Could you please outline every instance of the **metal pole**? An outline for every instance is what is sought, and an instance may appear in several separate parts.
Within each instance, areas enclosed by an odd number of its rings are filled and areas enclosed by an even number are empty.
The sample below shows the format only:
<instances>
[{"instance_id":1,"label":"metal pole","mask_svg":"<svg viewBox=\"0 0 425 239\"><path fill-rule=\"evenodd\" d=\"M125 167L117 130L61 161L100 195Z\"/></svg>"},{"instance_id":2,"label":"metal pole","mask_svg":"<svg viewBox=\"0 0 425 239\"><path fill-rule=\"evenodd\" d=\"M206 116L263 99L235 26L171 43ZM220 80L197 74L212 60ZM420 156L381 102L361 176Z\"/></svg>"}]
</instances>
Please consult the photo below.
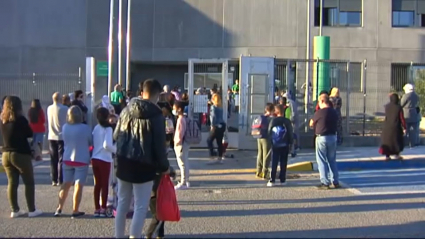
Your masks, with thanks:
<instances>
[{"instance_id":1,"label":"metal pole","mask_svg":"<svg viewBox=\"0 0 425 239\"><path fill-rule=\"evenodd\" d=\"M81 88L82 78L82 70L80 66L78 69L78 83L80 86ZM86 90L87 92L87 89Z\"/></svg>"},{"instance_id":2,"label":"metal pole","mask_svg":"<svg viewBox=\"0 0 425 239\"><path fill-rule=\"evenodd\" d=\"M410 64L409 75L409 83L414 83L414 72L413 68L414 66L413 64L415 63L411 62Z\"/></svg>"},{"instance_id":3,"label":"metal pole","mask_svg":"<svg viewBox=\"0 0 425 239\"><path fill-rule=\"evenodd\" d=\"M123 0L119 0L119 8L118 27L118 84L122 86L122 44L122 29L123 11Z\"/></svg>"},{"instance_id":4,"label":"metal pole","mask_svg":"<svg viewBox=\"0 0 425 239\"><path fill-rule=\"evenodd\" d=\"M367 64L367 60L365 59L363 63L363 71L362 78L363 76L362 83L363 101L363 130L362 135L365 136L366 116L366 95L367 97L366 88L366 82Z\"/></svg>"},{"instance_id":5,"label":"metal pole","mask_svg":"<svg viewBox=\"0 0 425 239\"><path fill-rule=\"evenodd\" d=\"M306 66L305 78L306 80L305 97L304 101L305 107L304 111L307 116L308 116L309 95L309 78L310 62L308 61L310 58L310 16L311 0L307 0L307 31L306 58L307 59ZM307 130L308 130L307 126L306 129Z\"/></svg>"},{"instance_id":6,"label":"metal pole","mask_svg":"<svg viewBox=\"0 0 425 239\"><path fill-rule=\"evenodd\" d=\"M319 4L320 10L320 14L319 29L319 36L322 36L323 20L323 0L320 0L320 6Z\"/></svg>"},{"instance_id":7,"label":"metal pole","mask_svg":"<svg viewBox=\"0 0 425 239\"><path fill-rule=\"evenodd\" d=\"M110 10L109 29L109 34L108 53L108 94L110 98L113 87L113 84L112 79L113 79L112 75L113 57L113 39L114 21L113 23L114 17L114 0L110 0Z\"/></svg>"},{"instance_id":8,"label":"metal pole","mask_svg":"<svg viewBox=\"0 0 425 239\"><path fill-rule=\"evenodd\" d=\"M127 23L126 42L126 90L129 90L131 85L130 79L131 73L130 75L131 63L131 18L131 0L128 0L127 13Z\"/></svg>"},{"instance_id":9,"label":"metal pole","mask_svg":"<svg viewBox=\"0 0 425 239\"><path fill-rule=\"evenodd\" d=\"M346 92L346 104L345 102L346 108L346 135L349 136L350 131L349 127L350 123L350 112L349 112L351 87L351 81L350 66L350 62L347 62L346 69L347 87Z\"/></svg>"},{"instance_id":10,"label":"metal pole","mask_svg":"<svg viewBox=\"0 0 425 239\"><path fill-rule=\"evenodd\" d=\"M317 57L316 70L316 76L315 89L314 93L315 91L315 98L314 96L315 101L317 101L319 92L318 93L318 88L319 74L320 66L319 68L320 63L320 59L318 58Z\"/></svg>"},{"instance_id":11,"label":"metal pole","mask_svg":"<svg viewBox=\"0 0 425 239\"><path fill-rule=\"evenodd\" d=\"M287 60L286 65L285 73L286 83L285 81L286 87L286 92L289 92L290 91L293 84L292 82L293 82L290 76L290 71L291 61L289 60Z\"/></svg>"},{"instance_id":12,"label":"metal pole","mask_svg":"<svg viewBox=\"0 0 425 239\"><path fill-rule=\"evenodd\" d=\"M188 91L189 99L188 116L189 118L193 118L194 105L193 101L194 93L193 76L194 72L194 64L192 59L189 59L188 64Z\"/></svg>"}]
</instances>

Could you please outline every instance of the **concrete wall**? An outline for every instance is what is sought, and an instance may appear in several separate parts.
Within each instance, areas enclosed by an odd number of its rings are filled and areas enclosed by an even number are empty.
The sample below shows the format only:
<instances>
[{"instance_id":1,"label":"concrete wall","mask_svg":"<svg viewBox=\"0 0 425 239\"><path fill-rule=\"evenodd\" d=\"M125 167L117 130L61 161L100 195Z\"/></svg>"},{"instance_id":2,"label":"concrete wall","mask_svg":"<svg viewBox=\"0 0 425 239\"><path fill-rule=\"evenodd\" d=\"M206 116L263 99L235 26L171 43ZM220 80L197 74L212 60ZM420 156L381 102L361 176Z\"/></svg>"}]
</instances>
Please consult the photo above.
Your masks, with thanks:
<instances>
[{"instance_id":1,"label":"concrete wall","mask_svg":"<svg viewBox=\"0 0 425 239\"><path fill-rule=\"evenodd\" d=\"M139 62L185 62L189 58L237 58L241 54L250 54L254 56L275 56L279 58L306 58L307 0L301 0L165 0L134 0L132 16L132 60ZM1 0L0 8L0 74L33 73L77 73L77 69L85 65L84 56L92 56L101 60L107 60L107 50L109 15L109 0ZM363 27L324 27L323 34L331 36L331 58L358 62L368 59L367 86L368 94L374 94L367 103L375 106L369 110L379 112L386 99L389 88L391 62L425 62L425 34L423 28L411 29L391 27L391 0L363 0ZM318 27L313 27L314 11L314 1L311 1L311 37L318 34Z\"/></svg>"}]
</instances>

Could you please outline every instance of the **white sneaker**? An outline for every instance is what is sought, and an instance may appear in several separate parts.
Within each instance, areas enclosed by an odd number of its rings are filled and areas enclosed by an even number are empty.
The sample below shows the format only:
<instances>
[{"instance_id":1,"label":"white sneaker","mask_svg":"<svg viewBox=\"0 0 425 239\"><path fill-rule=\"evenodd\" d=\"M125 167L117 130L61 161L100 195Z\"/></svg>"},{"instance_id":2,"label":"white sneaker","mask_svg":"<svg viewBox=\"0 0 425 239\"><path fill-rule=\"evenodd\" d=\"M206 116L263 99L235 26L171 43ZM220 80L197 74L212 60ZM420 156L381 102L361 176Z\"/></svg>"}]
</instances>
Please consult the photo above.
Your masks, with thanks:
<instances>
[{"instance_id":1,"label":"white sneaker","mask_svg":"<svg viewBox=\"0 0 425 239\"><path fill-rule=\"evenodd\" d=\"M35 211L31 212L28 213L28 217L36 217L42 215L43 213L41 210L37 209Z\"/></svg>"},{"instance_id":2,"label":"white sneaker","mask_svg":"<svg viewBox=\"0 0 425 239\"><path fill-rule=\"evenodd\" d=\"M276 184L270 181L267 183L267 187L272 187Z\"/></svg>"},{"instance_id":3,"label":"white sneaker","mask_svg":"<svg viewBox=\"0 0 425 239\"><path fill-rule=\"evenodd\" d=\"M177 190L184 190L189 188L189 184L188 183L184 184L178 183L180 184L178 184L174 187L176 191Z\"/></svg>"},{"instance_id":4,"label":"white sneaker","mask_svg":"<svg viewBox=\"0 0 425 239\"><path fill-rule=\"evenodd\" d=\"M12 218L16 218L24 215L25 213L25 212L21 210L17 212L11 212L10 218L11 217Z\"/></svg>"}]
</instances>

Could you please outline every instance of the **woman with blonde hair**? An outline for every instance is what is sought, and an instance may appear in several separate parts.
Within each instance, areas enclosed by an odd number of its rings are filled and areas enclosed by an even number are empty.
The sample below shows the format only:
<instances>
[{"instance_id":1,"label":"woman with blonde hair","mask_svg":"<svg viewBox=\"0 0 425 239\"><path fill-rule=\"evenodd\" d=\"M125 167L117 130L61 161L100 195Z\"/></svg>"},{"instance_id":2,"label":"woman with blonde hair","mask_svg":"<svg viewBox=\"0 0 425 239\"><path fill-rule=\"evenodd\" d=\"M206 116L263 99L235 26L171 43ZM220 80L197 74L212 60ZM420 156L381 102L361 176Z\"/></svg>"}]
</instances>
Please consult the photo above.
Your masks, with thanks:
<instances>
[{"instance_id":1,"label":"woman with blonde hair","mask_svg":"<svg viewBox=\"0 0 425 239\"><path fill-rule=\"evenodd\" d=\"M337 144L340 145L341 145L343 141L342 134L343 133L342 120L341 110L342 106L342 98L341 100L339 89L335 87L334 86L331 90L331 92L329 98L333 106L333 107L337 112L338 117L337 124Z\"/></svg>"},{"instance_id":2,"label":"woman with blonde hair","mask_svg":"<svg viewBox=\"0 0 425 239\"><path fill-rule=\"evenodd\" d=\"M208 136L207 142L211 159L212 159L211 164L222 163L223 157L223 147L222 143L226 127L223 117L222 98L220 94L214 93L211 98L210 119L211 124L209 138ZM215 140L217 144L218 157L214 159L215 156L214 152L213 141Z\"/></svg>"},{"instance_id":3,"label":"woman with blonde hair","mask_svg":"<svg viewBox=\"0 0 425 239\"><path fill-rule=\"evenodd\" d=\"M35 217L40 215L43 213L35 207L35 186L31 150L28 138L34 137L28 121L23 115L22 103L19 97L15 96L7 96L4 101L3 108L1 115L1 124L0 126L3 138L2 159L2 163L6 173L8 181L8 186L7 193L10 206L12 211L10 217L15 218L26 214L20 208L18 204L18 196L19 176L21 176L25 186L25 195L29 212L27 217Z\"/></svg>"},{"instance_id":4,"label":"woman with blonde hair","mask_svg":"<svg viewBox=\"0 0 425 239\"><path fill-rule=\"evenodd\" d=\"M91 129L88 125L83 123L84 116L82 110L77 106L73 106L67 110L67 122L62 129L62 134L64 143L63 166L63 182L59 194L59 204L54 215L55 217L62 215L62 210L70 188L75 182L72 218L83 216L84 212L79 211L79 206L81 201L84 183L86 182L87 175L91 157L90 156L89 148L92 144L92 138Z\"/></svg>"}]
</instances>

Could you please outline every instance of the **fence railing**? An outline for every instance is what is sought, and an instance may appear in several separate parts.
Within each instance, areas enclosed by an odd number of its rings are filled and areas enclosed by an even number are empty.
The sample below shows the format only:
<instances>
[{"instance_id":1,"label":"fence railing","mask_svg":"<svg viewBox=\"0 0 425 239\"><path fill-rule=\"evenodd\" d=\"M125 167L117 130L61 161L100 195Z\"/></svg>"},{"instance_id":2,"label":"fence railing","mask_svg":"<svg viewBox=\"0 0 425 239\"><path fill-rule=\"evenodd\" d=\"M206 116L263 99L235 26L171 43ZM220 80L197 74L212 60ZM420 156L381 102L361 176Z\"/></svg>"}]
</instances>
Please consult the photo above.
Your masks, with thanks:
<instances>
[{"instance_id":1,"label":"fence railing","mask_svg":"<svg viewBox=\"0 0 425 239\"><path fill-rule=\"evenodd\" d=\"M388 100L388 93L393 92L402 93L403 86L407 83L412 83L416 85L417 91L421 98L421 108L425 110L425 64L407 63L370 62L372 61L355 62L335 60L305 59L276 59L275 64L275 70L276 86L277 90L289 90L292 94L293 98L296 102L299 119L298 129L302 132L306 132L310 131L308 124L309 119L313 116L316 102L316 97L318 93L320 85L323 89L323 84L319 84L319 80L325 81L326 86L325 90L329 91L334 87L338 88L343 102L341 110L343 118L344 135L375 136L380 135L384 116L384 107Z\"/></svg>"},{"instance_id":2,"label":"fence railing","mask_svg":"<svg viewBox=\"0 0 425 239\"><path fill-rule=\"evenodd\" d=\"M48 74L36 73L12 74L0 74L0 80L1 84L0 91L0 96L3 97L7 95L15 95L20 97L23 104L24 112L27 112L33 99L39 99L44 110L52 103L52 94L55 92L59 92L63 94L77 90L82 90L84 86L84 81L83 74L77 71L76 73L52 73Z\"/></svg>"}]
</instances>

